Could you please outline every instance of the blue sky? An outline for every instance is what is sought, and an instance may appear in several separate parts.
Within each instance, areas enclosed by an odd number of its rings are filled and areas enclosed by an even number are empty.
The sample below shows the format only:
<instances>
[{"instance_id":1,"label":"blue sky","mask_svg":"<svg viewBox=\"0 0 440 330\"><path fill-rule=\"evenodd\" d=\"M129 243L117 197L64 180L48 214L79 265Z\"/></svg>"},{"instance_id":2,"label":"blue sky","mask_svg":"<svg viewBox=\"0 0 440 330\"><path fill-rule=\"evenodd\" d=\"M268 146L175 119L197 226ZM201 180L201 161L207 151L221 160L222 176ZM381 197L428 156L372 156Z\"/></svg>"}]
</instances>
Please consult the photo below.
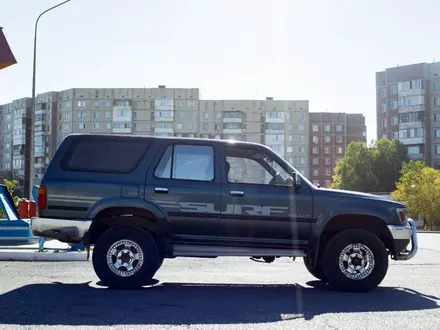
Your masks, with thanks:
<instances>
[{"instance_id":1,"label":"blue sky","mask_svg":"<svg viewBox=\"0 0 440 330\"><path fill-rule=\"evenodd\" d=\"M438 14L440 10L440 1L378 0L363 1L331 0L298 1L294 0L159 0L74 0L43 16L40 22L38 40L37 93L77 87L154 87L161 83L171 87L200 87L202 99L248 99L272 96L276 99L310 99L310 111L342 111L352 113L362 113L366 116L368 141L376 137L375 110L375 72L391 66L440 60L440 44L438 40ZM61 1L49 0L1 0L0 23L19 64L0 71L0 104L31 94L33 31L35 19L41 11Z\"/></svg>"}]
</instances>

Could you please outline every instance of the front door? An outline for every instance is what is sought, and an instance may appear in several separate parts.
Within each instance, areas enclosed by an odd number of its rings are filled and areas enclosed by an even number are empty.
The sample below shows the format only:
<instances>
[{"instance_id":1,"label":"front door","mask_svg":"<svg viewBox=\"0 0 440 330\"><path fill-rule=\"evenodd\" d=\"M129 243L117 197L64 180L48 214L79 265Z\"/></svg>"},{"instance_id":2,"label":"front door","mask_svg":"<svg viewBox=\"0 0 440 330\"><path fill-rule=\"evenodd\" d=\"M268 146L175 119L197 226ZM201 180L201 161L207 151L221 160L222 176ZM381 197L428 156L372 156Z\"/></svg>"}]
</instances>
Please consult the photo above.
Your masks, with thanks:
<instances>
[{"instance_id":1,"label":"front door","mask_svg":"<svg viewBox=\"0 0 440 330\"><path fill-rule=\"evenodd\" d=\"M270 154L252 146L231 147L225 147L222 159L225 163L224 181L222 191L222 212L220 222L219 240L234 241L239 245L254 246L272 244L278 246L300 246L306 243L307 237L311 226L312 212L312 201L311 194L307 186L296 191L293 186L292 178L283 167L284 165L276 162L271 158Z\"/></svg>"},{"instance_id":2,"label":"front door","mask_svg":"<svg viewBox=\"0 0 440 330\"><path fill-rule=\"evenodd\" d=\"M221 204L221 179L220 170L216 164L216 146L202 141L192 140L191 142L185 141L178 141L170 142L164 139L163 145L155 162L149 169L146 180L145 199L151 201L159 206L166 215L169 222L175 239L180 240L192 240L203 241L216 240Z\"/></svg>"}]
</instances>

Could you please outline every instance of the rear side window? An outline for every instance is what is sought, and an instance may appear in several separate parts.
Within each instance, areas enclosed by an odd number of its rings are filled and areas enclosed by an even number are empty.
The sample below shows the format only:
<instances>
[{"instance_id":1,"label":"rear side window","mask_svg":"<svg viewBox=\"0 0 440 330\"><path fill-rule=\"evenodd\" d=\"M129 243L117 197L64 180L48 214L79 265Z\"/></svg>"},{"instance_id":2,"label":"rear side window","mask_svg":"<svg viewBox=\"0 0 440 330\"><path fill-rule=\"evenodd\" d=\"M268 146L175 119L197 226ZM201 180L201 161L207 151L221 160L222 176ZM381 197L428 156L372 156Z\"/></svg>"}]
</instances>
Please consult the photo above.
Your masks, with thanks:
<instances>
[{"instance_id":1,"label":"rear side window","mask_svg":"<svg viewBox=\"0 0 440 330\"><path fill-rule=\"evenodd\" d=\"M159 178L170 179L205 181L212 181L214 178L214 151L212 147L208 146L182 145L177 145L173 146L169 146L163 155L155 171L155 176Z\"/></svg>"},{"instance_id":2,"label":"rear side window","mask_svg":"<svg viewBox=\"0 0 440 330\"><path fill-rule=\"evenodd\" d=\"M129 139L123 140L104 139L90 140L86 140L80 141L72 146L67 152L62 161L62 169L70 171L106 172L109 173L130 173L137 167L141 159L152 144L152 140L142 139Z\"/></svg>"}]
</instances>

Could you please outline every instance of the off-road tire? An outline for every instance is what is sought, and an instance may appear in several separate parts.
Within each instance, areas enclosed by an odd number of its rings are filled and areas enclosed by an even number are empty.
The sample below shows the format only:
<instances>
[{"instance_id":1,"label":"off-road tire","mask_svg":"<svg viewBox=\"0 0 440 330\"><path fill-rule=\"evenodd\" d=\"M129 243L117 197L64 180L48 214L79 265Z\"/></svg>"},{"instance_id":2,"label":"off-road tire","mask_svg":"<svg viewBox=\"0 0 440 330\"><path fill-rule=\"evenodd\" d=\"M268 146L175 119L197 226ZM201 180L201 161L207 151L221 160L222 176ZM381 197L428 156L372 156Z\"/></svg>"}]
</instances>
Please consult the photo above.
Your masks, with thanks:
<instances>
[{"instance_id":1,"label":"off-road tire","mask_svg":"<svg viewBox=\"0 0 440 330\"><path fill-rule=\"evenodd\" d=\"M111 288L120 289L135 289L151 283L152 279L158 268L160 261L159 250L155 239L146 231L139 228L128 226L119 226L109 229L100 236L95 245L92 260L93 266L96 274L103 284ZM143 257L143 263L140 269L133 275L125 277L115 274L110 268L107 262L107 255L112 244L122 240L128 240L137 244L141 249Z\"/></svg>"},{"instance_id":2,"label":"off-road tire","mask_svg":"<svg viewBox=\"0 0 440 330\"><path fill-rule=\"evenodd\" d=\"M317 262L315 266L314 267L311 265L308 257L303 257L303 261L306 268L309 272L312 275L316 278L322 281L326 282L327 280L327 278L323 270L322 265L319 260Z\"/></svg>"},{"instance_id":3,"label":"off-road tire","mask_svg":"<svg viewBox=\"0 0 440 330\"><path fill-rule=\"evenodd\" d=\"M367 230L359 229L349 229L338 233L332 237L325 247L322 261L323 271L328 281L329 285L339 291L352 292L368 292L375 289L382 281L386 275L388 268L388 253L385 246L377 236ZM374 265L369 275L362 279L351 279L344 274L339 265L340 256L344 249L351 244L360 244L368 248L373 254Z\"/></svg>"}]
</instances>

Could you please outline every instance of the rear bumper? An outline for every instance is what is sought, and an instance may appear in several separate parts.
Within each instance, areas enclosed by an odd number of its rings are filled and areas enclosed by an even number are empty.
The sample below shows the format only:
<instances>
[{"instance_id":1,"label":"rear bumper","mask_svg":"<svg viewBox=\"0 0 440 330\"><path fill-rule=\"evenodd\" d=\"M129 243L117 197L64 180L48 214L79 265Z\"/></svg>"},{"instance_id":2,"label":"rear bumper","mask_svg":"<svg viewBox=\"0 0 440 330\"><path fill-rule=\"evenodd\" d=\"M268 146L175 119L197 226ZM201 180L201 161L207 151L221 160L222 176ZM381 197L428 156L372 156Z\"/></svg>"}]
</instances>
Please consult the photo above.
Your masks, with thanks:
<instances>
[{"instance_id":1,"label":"rear bumper","mask_svg":"<svg viewBox=\"0 0 440 330\"><path fill-rule=\"evenodd\" d=\"M407 225L387 225L394 240L396 246L399 246L401 242L405 242L405 248L411 241L411 250L409 251L406 250L402 252L398 249L396 254L392 255L392 258L396 260L408 260L412 258L416 255L418 249L418 245L416 225L413 219L408 219Z\"/></svg>"},{"instance_id":2,"label":"rear bumper","mask_svg":"<svg viewBox=\"0 0 440 330\"><path fill-rule=\"evenodd\" d=\"M30 220L31 228L33 235L41 237L50 238L58 240L62 242L71 243L77 243L82 242L85 235L88 231L92 223L92 220L61 219L45 218L35 217Z\"/></svg>"}]
</instances>

